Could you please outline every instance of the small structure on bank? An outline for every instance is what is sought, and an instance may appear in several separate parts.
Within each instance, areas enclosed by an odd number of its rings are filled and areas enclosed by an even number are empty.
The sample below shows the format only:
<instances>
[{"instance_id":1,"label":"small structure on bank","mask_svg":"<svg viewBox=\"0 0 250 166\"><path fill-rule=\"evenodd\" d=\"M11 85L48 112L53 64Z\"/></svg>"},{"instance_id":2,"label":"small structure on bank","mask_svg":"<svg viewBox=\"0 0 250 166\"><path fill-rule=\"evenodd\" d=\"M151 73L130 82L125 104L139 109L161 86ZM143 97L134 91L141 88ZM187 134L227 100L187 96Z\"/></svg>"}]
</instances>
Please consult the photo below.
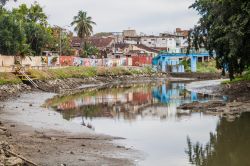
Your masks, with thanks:
<instances>
[{"instance_id":1,"label":"small structure on bank","mask_svg":"<svg viewBox=\"0 0 250 166\"><path fill-rule=\"evenodd\" d=\"M164 53L161 53L152 60L152 64L154 68L158 71L165 72L174 72L180 73L185 72L184 65L180 62L185 59L190 59L191 71L192 72L196 72L197 70L197 62L199 58L203 60L201 61L208 60L209 58L209 54L208 52L200 53L192 53L188 54L182 53L168 53L162 52Z\"/></svg>"}]
</instances>

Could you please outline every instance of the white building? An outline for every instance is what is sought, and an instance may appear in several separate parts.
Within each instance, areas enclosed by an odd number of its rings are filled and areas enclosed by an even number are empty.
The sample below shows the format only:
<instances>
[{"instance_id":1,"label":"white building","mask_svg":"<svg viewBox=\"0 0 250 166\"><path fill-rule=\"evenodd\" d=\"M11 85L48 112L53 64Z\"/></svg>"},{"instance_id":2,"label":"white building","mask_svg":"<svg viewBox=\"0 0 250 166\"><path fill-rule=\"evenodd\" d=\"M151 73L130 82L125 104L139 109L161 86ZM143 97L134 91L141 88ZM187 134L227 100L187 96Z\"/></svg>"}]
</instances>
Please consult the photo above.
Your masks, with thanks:
<instances>
[{"instance_id":1,"label":"white building","mask_svg":"<svg viewBox=\"0 0 250 166\"><path fill-rule=\"evenodd\" d=\"M142 35L138 36L136 35L136 31L128 31L127 33L123 33L123 34L127 34L123 36L123 42L127 44L142 44L148 47L153 48L160 50L165 50L171 53L180 53L184 51L188 46L186 31L181 31L186 33L176 33L172 34L168 33L160 33L159 36L149 35ZM181 30L177 29L178 31L176 32L179 32ZM131 35L131 36L129 35L130 33Z\"/></svg>"},{"instance_id":2,"label":"white building","mask_svg":"<svg viewBox=\"0 0 250 166\"><path fill-rule=\"evenodd\" d=\"M140 42L142 44L147 46L148 47L155 48L159 48L164 49L170 52L176 52L176 44L177 46L176 40L174 36L142 36Z\"/></svg>"}]
</instances>

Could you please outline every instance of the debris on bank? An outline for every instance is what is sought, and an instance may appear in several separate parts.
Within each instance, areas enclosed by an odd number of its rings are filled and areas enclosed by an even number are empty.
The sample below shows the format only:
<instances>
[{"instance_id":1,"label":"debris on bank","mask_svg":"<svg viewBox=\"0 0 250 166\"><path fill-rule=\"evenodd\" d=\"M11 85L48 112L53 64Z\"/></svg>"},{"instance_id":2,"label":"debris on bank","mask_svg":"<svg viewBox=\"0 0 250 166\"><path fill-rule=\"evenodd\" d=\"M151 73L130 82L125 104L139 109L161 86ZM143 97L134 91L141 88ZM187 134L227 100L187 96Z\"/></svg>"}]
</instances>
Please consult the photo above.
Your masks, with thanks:
<instances>
[{"instance_id":1,"label":"debris on bank","mask_svg":"<svg viewBox=\"0 0 250 166\"><path fill-rule=\"evenodd\" d=\"M226 117L228 121L233 121L243 113L246 112L250 112L250 102L235 102L237 101L227 103L222 101L212 101L204 103L198 102L196 102L184 104L178 107L178 109L186 110L199 111L203 111L204 113L213 114L218 114L222 116L222 117Z\"/></svg>"},{"instance_id":2,"label":"debris on bank","mask_svg":"<svg viewBox=\"0 0 250 166\"><path fill-rule=\"evenodd\" d=\"M0 166L38 166L35 163L23 157L15 151L14 147L8 143L8 142L1 139L0 140ZM7 137L7 138L11 137L11 133L8 130L8 129L2 126L0 126L0 136Z\"/></svg>"}]
</instances>

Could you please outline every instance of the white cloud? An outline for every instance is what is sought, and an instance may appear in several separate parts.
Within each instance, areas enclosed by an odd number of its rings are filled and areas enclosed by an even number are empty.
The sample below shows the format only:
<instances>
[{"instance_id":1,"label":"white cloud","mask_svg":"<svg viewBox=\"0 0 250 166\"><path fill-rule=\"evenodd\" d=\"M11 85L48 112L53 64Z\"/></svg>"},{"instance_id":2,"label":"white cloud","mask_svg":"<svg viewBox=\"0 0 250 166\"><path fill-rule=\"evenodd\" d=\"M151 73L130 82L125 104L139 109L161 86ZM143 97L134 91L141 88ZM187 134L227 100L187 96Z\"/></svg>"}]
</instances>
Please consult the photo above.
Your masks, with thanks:
<instances>
[{"instance_id":1,"label":"white cloud","mask_svg":"<svg viewBox=\"0 0 250 166\"><path fill-rule=\"evenodd\" d=\"M187 28L192 28L199 18L196 12L188 8L195 0L37 0L44 8L45 11L48 15L50 24L55 25L61 25L59 26L69 25L72 20L73 16L76 15L79 10L83 10L88 12L88 13L98 25L94 27L94 32L109 31L121 31L130 27L135 29L139 32L150 33L158 33L164 31L173 31L176 27ZM36 0L18 0L18 3L9 3L8 7L18 6L21 3L25 3L30 5Z\"/></svg>"}]
</instances>

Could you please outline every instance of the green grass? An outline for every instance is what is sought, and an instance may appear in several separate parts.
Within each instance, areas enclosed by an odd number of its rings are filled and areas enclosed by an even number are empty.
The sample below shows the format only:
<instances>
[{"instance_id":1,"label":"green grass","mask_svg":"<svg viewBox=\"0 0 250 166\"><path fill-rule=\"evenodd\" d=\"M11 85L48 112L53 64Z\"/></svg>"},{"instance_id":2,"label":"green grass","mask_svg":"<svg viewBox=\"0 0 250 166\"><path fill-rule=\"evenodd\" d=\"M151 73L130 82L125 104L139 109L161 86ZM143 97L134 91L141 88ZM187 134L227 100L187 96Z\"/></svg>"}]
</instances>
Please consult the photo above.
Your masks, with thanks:
<instances>
[{"instance_id":1,"label":"green grass","mask_svg":"<svg viewBox=\"0 0 250 166\"><path fill-rule=\"evenodd\" d=\"M32 69L28 71L31 76L36 78L40 80L50 80L57 79L76 78L85 78L99 76L112 76L131 75L150 74L154 73L151 67L147 67L136 69L127 68L121 67L113 67L109 68L101 67L67 67L65 68L56 69L42 70L38 70Z\"/></svg>"},{"instance_id":2,"label":"green grass","mask_svg":"<svg viewBox=\"0 0 250 166\"><path fill-rule=\"evenodd\" d=\"M11 73L0 73L0 85L9 84L17 84L22 82L17 76Z\"/></svg>"},{"instance_id":3,"label":"green grass","mask_svg":"<svg viewBox=\"0 0 250 166\"><path fill-rule=\"evenodd\" d=\"M245 72L244 72L242 76L239 76L234 79L231 81L230 80L222 82L222 84L229 84L236 83L244 81L250 81L250 69L249 69Z\"/></svg>"},{"instance_id":4,"label":"green grass","mask_svg":"<svg viewBox=\"0 0 250 166\"><path fill-rule=\"evenodd\" d=\"M200 73L216 73L221 72L216 68L216 64L215 60L212 60L208 62L198 62L197 65L197 72Z\"/></svg>"},{"instance_id":5,"label":"green grass","mask_svg":"<svg viewBox=\"0 0 250 166\"><path fill-rule=\"evenodd\" d=\"M37 79L40 80L52 80L56 79L77 78L85 78L99 76L111 76L132 75L151 74L154 72L151 67L137 68L114 67L109 68L99 67L66 67L66 68L44 70L41 70L31 69L27 71L32 77ZM17 76L11 73L0 73L0 85L9 84L17 84L22 82Z\"/></svg>"},{"instance_id":6,"label":"green grass","mask_svg":"<svg viewBox=\"0 0 250 166\"><path fill-rule=\"evenodd\" d=\"M216 73L220 72L216 67L216 62L215 60L211 60L208 62L198 62L197 65L197 72L200 73ZM184 65L185 71L187 72L191 72L190 61L191 60L184 60L180 62L182 63L180 64Z\"/></svg>"}]
</instances>

